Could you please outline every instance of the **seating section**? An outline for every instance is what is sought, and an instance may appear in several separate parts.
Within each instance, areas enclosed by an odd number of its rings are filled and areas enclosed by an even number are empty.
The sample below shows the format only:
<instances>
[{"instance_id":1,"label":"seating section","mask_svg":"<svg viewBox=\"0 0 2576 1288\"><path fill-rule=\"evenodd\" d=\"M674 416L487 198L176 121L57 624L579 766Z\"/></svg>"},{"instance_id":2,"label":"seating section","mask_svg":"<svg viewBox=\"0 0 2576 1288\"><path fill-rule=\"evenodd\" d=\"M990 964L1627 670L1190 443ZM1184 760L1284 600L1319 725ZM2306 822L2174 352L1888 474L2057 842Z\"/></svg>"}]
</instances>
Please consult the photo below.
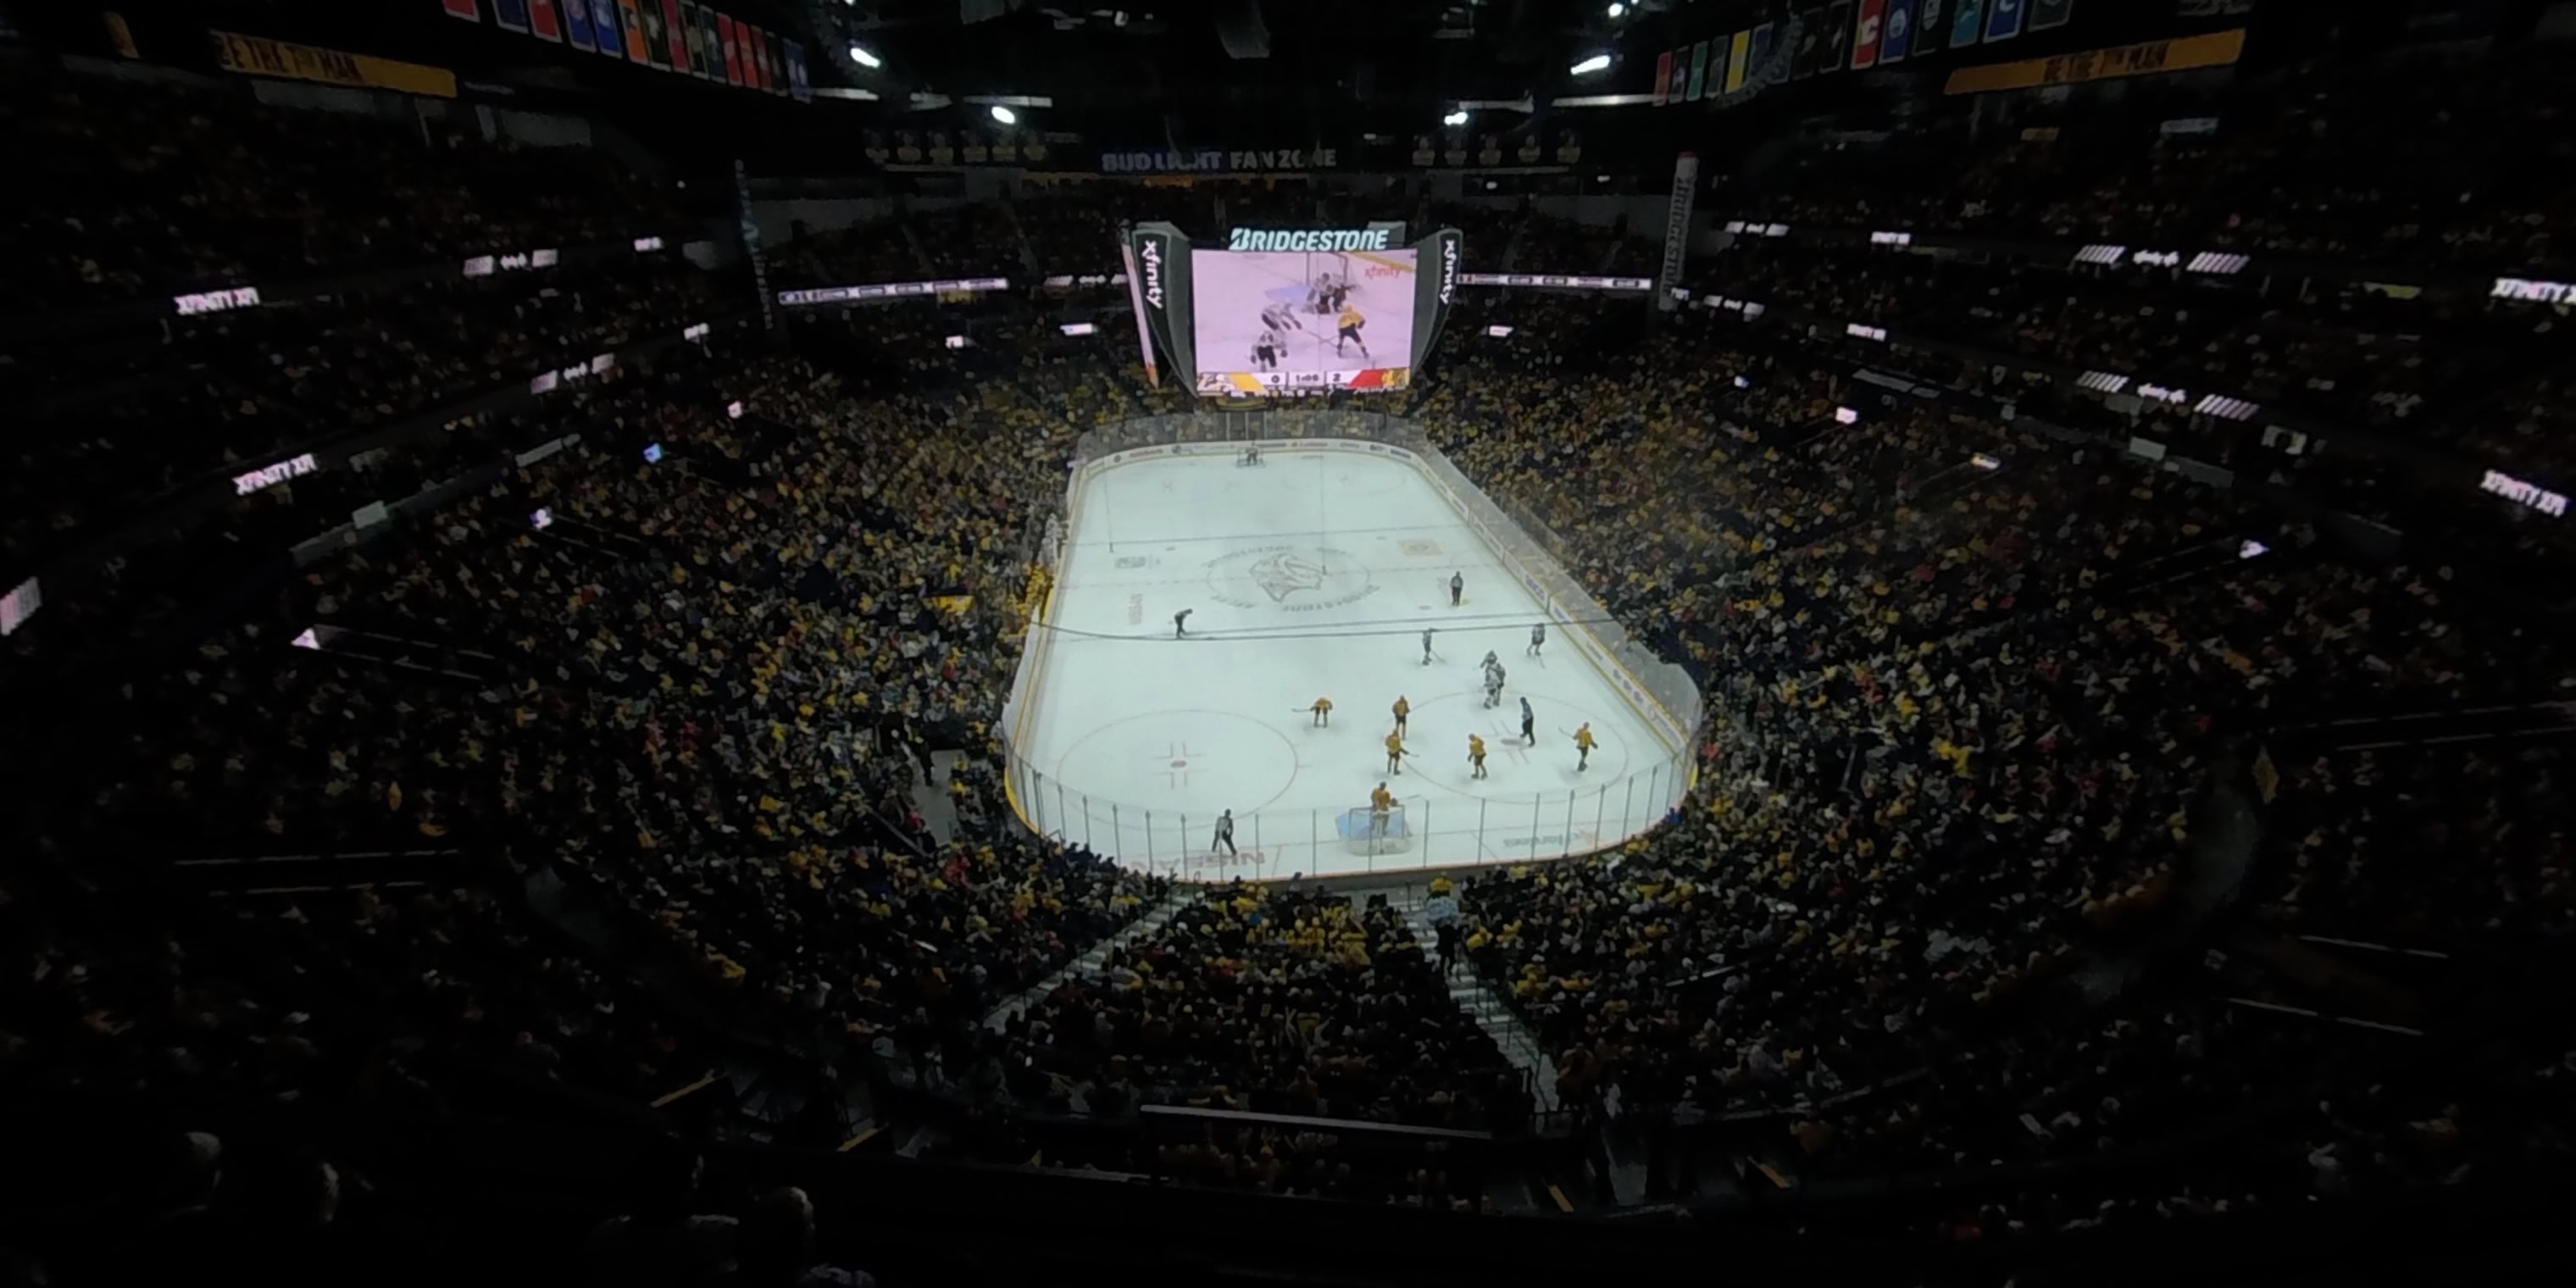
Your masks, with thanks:
<instances>
[{"instance_id":1,"label":"seating section","mask_svg":"<svg viewBox=\"0 0 2576 1288\"><path fill-rule=\"evenodd\" d=\"M526 148L444 116L400 122L271 106L225 90L36 73L0 95L35 194L4 231L28 271L0 294L0 398L19 411L6 557L46 576L46 604L8 643L21 860L0 873L0 1053L47 1125L27 1173L101 1177L95 1204L10 1198L10 1235L79 1284L193 1273L310 1254L315 1282L352 1282L357 1248L420 1250L529 1202L473 1152L514 1148L564 1182L537 1236L607 1279L720 1282L654 1258L812 1262L813 1201L836 1148L940 1177L1011 1168L1410 1208L1562 1214L1669 1198L1723 1221L1788 1188L1820 1223L1920 1245L2282 1217L2563 1185L2571 1159L2568 857L2563 533L2441 471L2485 460L2562 478L2556 312L2467 290L2471 274L2560 272L2565 192L2510 155L2510 139L2564 113L2562 63L2507 53L2393 77L2305 69L2234 92L2217 135L2158 133L2188 107L2165 88L2016 137L1929 130L1913 150L1800 148L1709 199L1801 235L1744 239L1689 266L1693 307L1652 314L1633 293L1465 289L1415 387L1354 405L1408 417L1706 699L1694 787L1663 825L1603 855L1359 886L1174 884L1021 825L1004 781L1003 720L1080 434L1202 402L1137 372L1132 334L1062 335L1063 299L1021 278L1111 271L1118 225L1159 216L1189 228L1423 217L1464 228L1475 270L1650 274L1657 245L1548 203L1392 206L1354 185L1032 186L1008 203L889 201L878 219L769 246L775 287L1000 274L1013 291L789 312L780 333L680 331L746 310L750 277L631 243L686 226L678 192L586 148ZM2015 239L2227 246L2446 276L2422 292L2226 279L1804 235L1889 225ZM2048 379L2114 368L2255 400L2314 434ZM164 317L171 294L275 282L257 307ZM329 463L234 495L227 475L310 450ZM464 256L539 246L565 260L467 277ZM345 1247L308 1216L352 1206ZM701 1146L734 1166L701 1191Z\"/></svg>"}]
</instances>

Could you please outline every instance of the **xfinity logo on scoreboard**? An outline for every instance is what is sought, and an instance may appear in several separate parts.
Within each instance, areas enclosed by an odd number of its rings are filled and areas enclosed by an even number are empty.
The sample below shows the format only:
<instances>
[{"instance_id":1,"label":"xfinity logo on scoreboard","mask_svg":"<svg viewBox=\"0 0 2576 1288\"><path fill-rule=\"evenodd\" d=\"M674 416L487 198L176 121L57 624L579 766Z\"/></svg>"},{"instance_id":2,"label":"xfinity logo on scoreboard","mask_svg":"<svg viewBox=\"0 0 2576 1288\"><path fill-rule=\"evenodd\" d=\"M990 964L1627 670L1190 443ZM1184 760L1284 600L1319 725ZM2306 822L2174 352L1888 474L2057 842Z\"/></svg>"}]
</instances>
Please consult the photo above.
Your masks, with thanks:
<instances>
[{"instance_id":1,"label":"xfinity logo on scoreboard","mask_svg":"<svg viewBox=\"0 0 2576 1288\"><path fill-rule=\"evenodd\" d=\"M1310 252L1346 251L1380 251L1393 249L1392 232L1386 228L1279 231L1236 228L1231 233L1228 250L1235 252L1266 251Z\"/></svg>"},{"instance_id":2,"label":"xfinity logo on scoreboard","mask_svg":"<svg viewBox=\"0 0 2576 1288\"><path fill-rule=\"evenodd\" d=\"M1163 260L1161 238L1147 236L1139 238L1137 251L1140 263L1144 300L1160 313L1165 306Z\"/></svg>"}]
</instances>

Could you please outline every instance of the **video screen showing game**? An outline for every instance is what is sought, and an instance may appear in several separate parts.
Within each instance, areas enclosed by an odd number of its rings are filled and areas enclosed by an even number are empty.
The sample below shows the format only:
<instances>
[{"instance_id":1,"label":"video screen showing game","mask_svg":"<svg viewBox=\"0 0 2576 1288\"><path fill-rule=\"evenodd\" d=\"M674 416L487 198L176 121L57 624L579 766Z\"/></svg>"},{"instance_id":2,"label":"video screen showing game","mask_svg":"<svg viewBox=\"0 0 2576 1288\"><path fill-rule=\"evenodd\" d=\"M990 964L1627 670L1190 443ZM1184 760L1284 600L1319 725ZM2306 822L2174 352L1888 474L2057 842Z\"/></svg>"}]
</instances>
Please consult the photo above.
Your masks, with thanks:
<instances>
[{"instance_id":1,"label":"video screen showing game","mask_svg":"<svg viewBox=\"0 0 2576 1288\"><path fill-rule=\"evenodd\" d=\"M1409 382L1417 281L1417 251L1408 248L1370 251L1192 251L1192 313L1200 393L1221 396L1285 391L1401 389Z\"/></svg>"}]
</instances>

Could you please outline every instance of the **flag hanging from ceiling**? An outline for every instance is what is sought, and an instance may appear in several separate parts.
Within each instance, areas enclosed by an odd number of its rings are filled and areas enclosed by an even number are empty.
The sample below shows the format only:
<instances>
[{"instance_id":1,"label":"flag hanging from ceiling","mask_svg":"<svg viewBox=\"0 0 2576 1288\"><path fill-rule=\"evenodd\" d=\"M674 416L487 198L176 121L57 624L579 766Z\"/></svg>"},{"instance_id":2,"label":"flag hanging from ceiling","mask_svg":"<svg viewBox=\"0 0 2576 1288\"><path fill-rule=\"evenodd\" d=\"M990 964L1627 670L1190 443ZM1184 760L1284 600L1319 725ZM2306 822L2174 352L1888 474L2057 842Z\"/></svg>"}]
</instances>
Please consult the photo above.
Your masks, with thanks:
<instances>
[{"instance_id":1,"label":"flag hanging from ceiling","mask_svg":"<svg viewBox=\"0 0 2576 1288\"><path fill-rule=\"evenodd\" d=\"M1911 56L1921 58L1936 54L1946 47L1951 14L1946 0L1918 0L1912 25Z\"/></svg>"},{"instance_id":2,"label":"flag hanging from ceiling","mask_svg":"<svg viewBox=\"0 0 2576 1288\"><path fill-rule=\"evenodd\" d=\"M2034 31L2049 29L2065 25L2071 19L2074 0L2030 0L2029 28Z\"/></svg>"},{"instance_id":3,"label":"flag hanging from ceiling","mask_svg":"<svg viewBox=\"0 0 2576 1288\"><path fill-rule=\"evenodd\" d=\"M589 12L590 0L562 0L562 14L566 39L574 48L586 51L595 51L597 46L594 27Z\"/></svg>"},{"instance_id":4,"label":"flag hanging from ceiling","mask_svg":"<svg viewBox=\"0 0 2576 1288\"><path fill-rule=\"evenodd\" d=\"M1852 68L1865 70L1875 65L1878 59L1884 13L1885 0L1858 0L1852 44Z\"/></svg>"},{"instance_id":5,"label":"flag hanging from ceiling","mask_svg":"<svg viewBox=\"0 0 2576 1288\"><path fill-rule=\"evenodd\" d=\"M690 69L686 43L686 30L680 7L680 0L661 0L666 51L671 69L685 75Z\"/></svg>"},{"instance_id":6,"label":"flag hanging from ceiling","mask_svg":"<svg viewBox=\"0 0 2576 1288\"><path fill-rule=\"evenodd\" d=\"M650 64L651 43L644 24L642 0L616 0L621 29L621 41L627 58L634 63Z\"/></svg>"},{"instance_id":7,"label":"flag hanging from ceiling","mask_svg":"<svg viewBox=\"0 0 2576 1288\"><path fill-rule=\"evenodd\" d=\"M1989 10L1985 38L1990 43L2016 37L2022 32L2026 15L2027 0L1989 0Z\"/></svg>"},{"instance_id":8,"label":"flag hanging from ceiling","mask_svg":"<svg viewBox=\"0 0 2576 1288\"><path fill-rule=\"evenodd\" d=\"M448 16L469 21L481 22L479 0L442 0L444 9Z\"/></svg>"},{"instance_id":9,"label":"flag hanging from ceiling","mask_svg":"<svg viewBox=\"0 0 2576 1288\"><path fill-rule=\"evenodd\" d=\"M1744 83L1750 66L1749 53L1752 33L1748 30L1733 33L1728 42L1728 66L1724 87L1729 94L1740 89Z\"/></svg>"},{"instance_id":10,"label":"flag hanging from ceiling","mask_svg":"<svg viewBox=\"0 0 2576 1288\"><path fill-rule=\"evenodd\" d=\"M1669 99L1669 90L1674 68L1674 57L1672 51L1666 51L1659 55L1654 78L1652 97L1653 104L1659 106L1666 105Z\"/></svg>"},{"instance_id":11,"label":"flag hanging from ceiling","mask_svg":"<svg viewBox=\"0 0 2576 1288\"><path fill-rule=\"evenodd\" d=\"M492 0L494 23L505 30L520 34L529 34L530 26L527 0Z\"/></svg>"},{"instance_id":12,"label":"flag hanging from ceiling","mask_svg":"<svg viewBox=\"0 0 2576 1288\"><path fill-rule=\"evenodd\" d=\"M783 42L783 51L786 62L787 91L792 98L799 102L811 102L810 74L807 67L804 48L799 42Z\"/></svg>"},{"instance_id":13,"label":"flag hanging from ceiling","mask_svg":"<svg viewBox=\"0 0 2576 1288\"><path fill-rule=\"evenodd\" d=\"M1765 22L1752 29L1749 55L1751 65L1757 69L1765 65L1771 53L1774 40L1774 23Z\"/></svg>"},{"instance_id":14,"label":"flag hanging from ceiling","mask_svg":"<svg viewBox=\"0 0 2576 1288\"><path fill-rule=\"evenodd\" d=\"M1909 55L1914 27L1914 0L1889 0L1882 26L1880 60L1884 65L1903 61Z\"/></svg>"},{"instance_id":15,"label":"flag hanging from ceiling","mask_svg":"<svg viewBox=\"0 0 2576 1288\"><path fill-rule=\"evenodd\" d=\"M1983 0L1953 0L1955 7L1954 17L1950 27L1949 47L1964 48L1977 44L1983 37Z\"/></svg>"},{"instance_id":16,"label":"flag hanging from ceiling","mask_svg":"<svg viewBox=\"0 0 2576 1288\"><path fill-rule=\"evenodd\" d=\"M528 0L532 35L551 41L561 41L562 29L552 0Z\"/></svg>"},{"instance_id":17,"label":"flag hanging from ceiling","mask_svg":"<svg viewBox=\"0 0 2576 1288\"><path fill-rule=\"evenodd\" d=\"M1792 80L1802 80L1815 75L1822 45L1821 34L1824 18L1822 11L1810 9L1799 13L1796 28L1796 44L1792 51L1790 74Z\"/></svg>"},{"instance_id":18,"label":"flag hanging from ceiling","mask_svg":"<svg viewBox=\"0 0 2576 1288\"><path fill-rule=\"evenodd\" d=\"M717 19L723 66L723 77L729 84L740 85L742 81L736 21L729 15L719 13Z\"/></svg>"},{"instance_id":19,"label":"flag hanging from ceiling","mask_svg":"<svg viewBox=\"0 0 2576 1288\"><path fill-rule=\"evenodd\" d=\"M1845 70L1849 64L1850 42L1854 27L1850 0L1837 0L1828 7L1820 38L1818 74L1830 74Z\"/></svg>"},{"instance_id":20,"label":"flag hanging from ceiling","mask_svg":"<svg viewBox=\"0 0 2576 1288\"><path fill-rule=\"evenodd\" d=\"M679 0L680 22L686 56L686 70L693 77L704 78L707 61L703 48L699 6L692 0Z\"/></svg>"},{"instance_id":21,"label":"flag hanging from ceiling","mask_svg":"<svg viewBox=\"0 0 2576 1288\"><path fill-rule=\"evenodd\" d=\"M1699 41L1693 47L1691 69L1687 80L1686 99L1696 101L1704 97L1707 91L1710 41Z\"/></svg>"}]
</instances>

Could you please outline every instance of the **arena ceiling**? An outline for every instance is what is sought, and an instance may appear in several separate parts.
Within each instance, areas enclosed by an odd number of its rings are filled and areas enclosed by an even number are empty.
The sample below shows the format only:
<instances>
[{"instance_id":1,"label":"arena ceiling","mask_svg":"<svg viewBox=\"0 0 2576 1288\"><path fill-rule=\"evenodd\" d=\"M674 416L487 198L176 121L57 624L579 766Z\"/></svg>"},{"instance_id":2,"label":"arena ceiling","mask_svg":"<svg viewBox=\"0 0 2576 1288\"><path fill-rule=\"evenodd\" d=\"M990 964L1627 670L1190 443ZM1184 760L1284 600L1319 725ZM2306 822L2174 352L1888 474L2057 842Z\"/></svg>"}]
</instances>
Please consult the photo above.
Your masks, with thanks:
<instances>
[{"instance_id":1,"label":"arena ceiling","mask_svg":"<svg viewBox=\"0 0 2576 1288\"><path fill-rule=\"evenodd\" d=\"M1027 121L1136 145L1187 145L1214 140L1250 139L1288 144L1374 132L1432 131L1457 99L1512 101L1576 91L1569 65L1584 52L1607 48L1621 26L1646 16L1635 11L1612 21L1604 4L1556 0L966 0L809 0L836 81L880 93L890 116L906 111L912 94L1026 96L1050 101ZM864 68L846 50L856 42L883 64Z\"/></svg>"}]
</instances>

